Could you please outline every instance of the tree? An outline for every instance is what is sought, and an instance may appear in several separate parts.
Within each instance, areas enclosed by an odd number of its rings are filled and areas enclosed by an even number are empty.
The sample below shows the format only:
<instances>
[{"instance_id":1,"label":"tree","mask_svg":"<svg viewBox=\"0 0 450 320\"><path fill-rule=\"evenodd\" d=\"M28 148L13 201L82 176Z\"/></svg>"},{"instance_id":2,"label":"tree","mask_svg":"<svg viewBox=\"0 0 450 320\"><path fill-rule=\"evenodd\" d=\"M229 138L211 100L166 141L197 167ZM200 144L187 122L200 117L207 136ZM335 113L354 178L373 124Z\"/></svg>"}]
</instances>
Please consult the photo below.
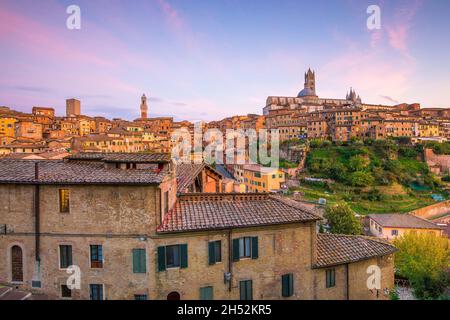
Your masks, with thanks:
<instances>
[{"instance_id":1,"label":"tree","mask_svg":"<svg viewBox=\"0 0 450 320\"><path fill-rule=\"evenodd\" d=\"M422 299L435 299L440 297L448 284L448 277L446 273L448 265L449 252L447 239L430 233L412 233L410 232L401 237L394 240L394 244L399 250L395 256L395 264L397 273L401 276L409 279L413 288L416 297Z\"/></svg>"},{"instance_id":2,"label":"tree","mask_svg":"<svg viewBox=\"0 0 450 320\"><path fill-rule=\"evenodd\" d=\"M361 223L351 208L344 202L340 202L340 203L327 207L324 217L326 218L330 227L330 232L336 234L359 235L362 233L362 227Z\"/></svg>"},{"instance_id":3,"label":"tree","mask_svg":"<svg viewBox=\"0 0 450 320\"><path fill-rule=\"evenodd\" d=\"M361 171L365 169L370 163L370 160L360 155L355 155L357 156L354 156L349 159L348 166L352 171Z\"/></svg>"},{"instance_id":4,"label":"tree","mask_svg":"<svg viewBox=\"0 0 450 320\"><path fill-rule=\"evenodd\" d=\"M359 171L352 173L350 176L350 182L352 186L359 187L365 187L373 184L374 183L374 179L371 173L363 171Z\"/></svg>"}]
</instances>

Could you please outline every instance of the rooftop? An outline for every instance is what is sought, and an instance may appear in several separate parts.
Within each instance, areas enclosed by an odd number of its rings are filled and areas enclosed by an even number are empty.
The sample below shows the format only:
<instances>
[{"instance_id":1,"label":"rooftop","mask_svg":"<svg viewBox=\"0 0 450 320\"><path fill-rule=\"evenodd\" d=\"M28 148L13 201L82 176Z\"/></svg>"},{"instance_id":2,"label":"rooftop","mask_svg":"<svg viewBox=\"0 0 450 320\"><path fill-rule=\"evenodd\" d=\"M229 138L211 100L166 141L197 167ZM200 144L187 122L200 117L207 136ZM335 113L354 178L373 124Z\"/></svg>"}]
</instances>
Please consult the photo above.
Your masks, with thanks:
<instances>
[{"instance_id":1,"label":"rooftop","mask_svg":"<svg viewBox=\"0 0 450 320\"><path fill-rule=\"evenodd\" d=\"M316 268L329 267L369 259L374 257L383 256L393 253L397 250L394 246L381 240L360 236L337 235L333 234L317 234L317 260L315 266Z\"/></svg>"},{"instance_id":2,"label":"rooftop","mask_svg":"<svg viewBox=\"0 0 450 320\"><path fill-rule=\"evenodd\" d=\"M156 230L160 233L170 233L215 230L220 230L232 228L240 228L308 222L322 219L316 213L292 202L288 201L265 194L188 194L180 196L175 206L166 216L163 222Z\"/></svg>"},{"instance_id":3,"label":"rooftop","mask_svg":"<svg viewBox=\"0 0 450 320\"><path fill-rule=\"evenodd\" d=\"M112 168L106 168L103 162L84 161L64 161L60 160L50 161L37 161L27 160L5 159L0 161L0 183L41 184L106 184L115 185L119 184L132 185L143 185L158 184L162 182L166 174L164 170L160 172L156 172L151 170L127 170ZM38 167L38 177L35 177L36 163Z\"/></svg>"},{"instance_id":4,"label":"rooftop","mask_svg":"<svg viewBox=\"0 0 450 320\"><path fill-rule=\"evenodd\" d=\"M405 214L369 214L369 218L373 220L380 225L384 227L406 228L429 229L440 229L440 227L433 223L427 220L418 217L413 215Z\"/></svg>"},{"instance_id":5,"label":"rooftop","mask_svg":"<svg viewBox=\"0 0 450 320\"><path fill-rule=\"evenodd\" d=\"M178 192L180 192L191 185L200 172L202 171L205 165L206 164L199 164L183 163L178 165L177 166L177 188Z\"/></svg>"},{"instance_id":6,"label":"rooftop","mask_svg":"<svg viewBox=\"0 0 450 320\"><path fill-rule=\"evenodd\" d=\"M124 163L128 162L137 163L167 163L171 161L170 154L162 153L106 153L96 152L92 153L88 152L85 153L81 152L68 157L65 159L74 160L95 160L107 162L119 162Z\"/></svg>"}]
</instances>

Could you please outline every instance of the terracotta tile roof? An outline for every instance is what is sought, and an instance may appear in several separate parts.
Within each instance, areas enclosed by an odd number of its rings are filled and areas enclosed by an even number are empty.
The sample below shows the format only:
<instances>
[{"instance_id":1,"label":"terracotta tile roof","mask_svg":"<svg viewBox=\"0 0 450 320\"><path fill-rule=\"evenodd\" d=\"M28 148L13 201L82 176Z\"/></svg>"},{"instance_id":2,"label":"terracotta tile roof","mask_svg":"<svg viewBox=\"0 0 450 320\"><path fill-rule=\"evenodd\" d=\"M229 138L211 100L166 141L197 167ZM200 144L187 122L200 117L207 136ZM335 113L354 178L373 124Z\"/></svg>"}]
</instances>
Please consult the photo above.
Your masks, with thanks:
<instances>
[{"instance_id":1,"label":"terracotta tile roof","mask_svg":"<svg viewBox=\"0 0 450 320\"><path fill-rule=\"evenodd\" d=\"M440 229L440 227L433 223L429 221L413 215L407 214L369 214L368 217L373 220L380 225L384 227L405 228L431 229Z\"/></svg>"},{"instance_id":2,"label":"terracotta tile roof","mask_svg":"<svg viewBox=\"0 0 450 320\"><path fill-rule=\"evenodd\" d=\"M360 236L337 235L333 234L317 234L317 260L315 266L317 268L328 267L369 259L374 257L383 256L393 253L397 250L394 246L384 241L378 239Z\"/></svg>"},{"instance_id":3,"label":"terracotta tile roof","mask_svg":"<svg viewBox=\"0 0 450 320\"><path fill-rule=\"evenodd\" d=\"M119 153L83 152L82 152L68 156L66 159L73 160L95 160L107 162L118 162L125 163L123 162L144 163L165 163L170 162L171 159L170 154L162 153L153 153L149 154L143 153Z\"/></svg>"},{"instance_id":4,"label":"terracotta tile roof","mask_svg":"<svg viewBox=\"0 0 450 320\"><path fill-rule=\"evenodd\" d=\"M213 230L271 225L276 225L320 220L320 217L309 211L292 205L280 199L271 196L267 194L190 194L180 196L175 206L166 216L163 222L156 230L160 233L168 233Z\"/></svg>"},{"instance_id":5,"label":"terracotta tile roof","mask_svg":"<svg viewBox=\"0 0 450 320\"><path fill-rule=\"evenodd\" d=\"M177 191L181 193L193 183L194 183L195 179L201 172L205 168L209 170L214 172L217 176L223 177L222 173L221 173L210 166L204 163L200 164L188 163L182 163L177 165L176 172L177 170Z\"/></svg>"},{"instance_id":6,"label":"terracotta tile roof","mask_svg":"<svg viewBox=\"0 0 450 320\"><path fill-rule=\"evenodd\" d=\"M197 164L183 163L178 165L177 166L177 190L178 192L182 192L192 184L197 176L198 176L205 166L205 164Z\"/></svg>"},{"instance_id":7,"label":"terracotta tile roof","mask_svg":"<svg viewBox=\"0 0 450 320\"><path fill-rule=\"evenodd\" d=\"M156 172L148 170L127 170L112 168L106 168L103 162L65 161L56 160L50 161L41 161L6 159L0 161L0 183L21 183L60 184L129 184L136 185L159 184L163 179L167 172ZM35 164L38 163L39 178L35 180Z\"/></svg>"}]
</instances>

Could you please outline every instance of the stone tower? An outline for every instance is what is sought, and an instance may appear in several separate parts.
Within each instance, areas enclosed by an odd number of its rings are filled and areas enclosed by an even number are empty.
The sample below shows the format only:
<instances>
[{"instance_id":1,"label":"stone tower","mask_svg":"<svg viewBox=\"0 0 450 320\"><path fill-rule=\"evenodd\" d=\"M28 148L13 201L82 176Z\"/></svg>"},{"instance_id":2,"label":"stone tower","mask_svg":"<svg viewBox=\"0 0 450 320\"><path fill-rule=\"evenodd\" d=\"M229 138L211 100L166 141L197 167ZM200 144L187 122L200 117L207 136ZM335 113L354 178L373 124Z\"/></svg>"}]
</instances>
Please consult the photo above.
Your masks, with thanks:
<instances>
[{"instance_id":1,"label":"stone tower","mask_svg":"<svg viewBox=\"0 0 450 320\"><path fill-rule=\"evenodd\" d=\"M307 72L305 74L305 81L304 86L305 90L307 88L313 91L314 95L316 94L315 79L315 72L311 71L310 67Z\"/></svg>"},{"instance_id":2,"label":"stone tower","mask_svg":"<svg viewBox=\"0 0 450 320\"><path fill-rule=\"evenodd\" d=\"M148 111L147 98L145 94L143 94L141 98L141 103L140 107L141 113L141 117L142 119L146 119L148 116Z\"/></svg>"}]
</instances>

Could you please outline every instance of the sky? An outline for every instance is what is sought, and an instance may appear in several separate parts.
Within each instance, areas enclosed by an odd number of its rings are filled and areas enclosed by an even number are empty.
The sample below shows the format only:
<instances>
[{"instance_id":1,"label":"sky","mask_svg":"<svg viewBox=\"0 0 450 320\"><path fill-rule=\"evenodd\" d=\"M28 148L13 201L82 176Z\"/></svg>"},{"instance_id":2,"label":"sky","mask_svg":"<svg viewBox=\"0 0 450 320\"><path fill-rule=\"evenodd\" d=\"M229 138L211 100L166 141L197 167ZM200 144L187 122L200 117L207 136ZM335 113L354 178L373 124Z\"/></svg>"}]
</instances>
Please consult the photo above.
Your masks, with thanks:
<instances>
[{"instance_id":1,"label":"sky","mask_svg":"<svg viewBox=\"0 0 450 320\"><path fill-rule=\"evenodd\" d=\"M83 114L133 120L139 117L140 96L144 93L149 97L149 117L174 116L176 120L216 120L236 114L261 113L268 96L296 96L303 87L304 73L309 67L316 71L316 92L322 98L344 98L350 87L354 88L364 102L380 104L421 103L423 107L450 107L450 0L316 0L312 1L288 0L72 0L0 0L0 104L29 113L34 105L54 107L59 116L65 113L65 98L80 98ZM65 12L69 5L78 5L81 10L81 30L70 30L65 26L69 15ZM366 23L369 16L366 10L369 5L378 5L381 9L381 29L369 30Z\"/></svg>"}]
</instances>

